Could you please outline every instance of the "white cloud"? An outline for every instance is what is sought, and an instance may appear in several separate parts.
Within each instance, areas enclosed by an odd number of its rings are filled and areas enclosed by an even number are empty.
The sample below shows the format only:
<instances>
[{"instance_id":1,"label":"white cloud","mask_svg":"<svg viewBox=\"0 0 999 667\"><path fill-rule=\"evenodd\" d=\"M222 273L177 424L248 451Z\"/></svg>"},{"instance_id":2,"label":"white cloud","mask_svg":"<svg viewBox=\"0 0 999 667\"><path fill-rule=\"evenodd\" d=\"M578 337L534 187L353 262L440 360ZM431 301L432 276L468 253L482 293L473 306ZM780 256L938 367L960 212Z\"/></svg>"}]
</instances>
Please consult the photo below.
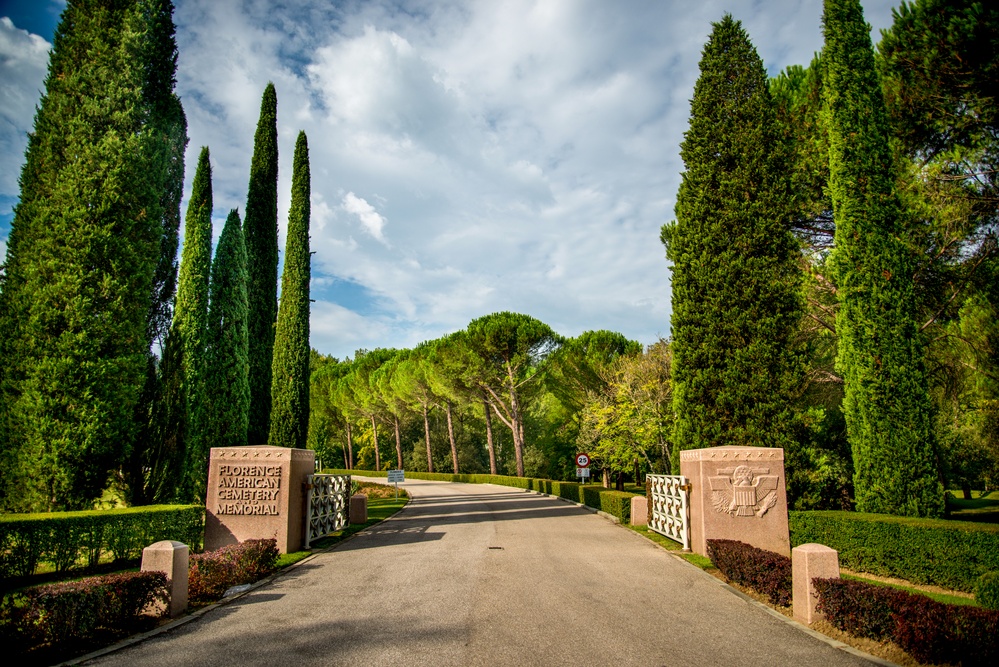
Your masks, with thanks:
<instances>
[{"instance_id":1,"label":"white cloud","mask_svg":"<svg viewBox=\"0 0 999 667\"><path fill-rule=\"evenodd\" d=\"M342 205L345 211L358 217L362 225L366 232L376 239L384 243L387 241L383 234L383 229L386 223L385 218L378 213L373 206L364 199L357 196L352 192L348 192L343 198Z\"/></svg>"},{"instance_id":2,"label":"white cloud","mask_svg":"<svg viewBox=\"0 0 999 667\"><path fill-rule=\"evenodd\" d=\"M0 194L16 196L18 188L17 181L27 143L27 134L31 129L36 105L43 87L51 45L42 38L15 27L9 17L1 17L0 22Z\"/></svg>"}]
</instances>

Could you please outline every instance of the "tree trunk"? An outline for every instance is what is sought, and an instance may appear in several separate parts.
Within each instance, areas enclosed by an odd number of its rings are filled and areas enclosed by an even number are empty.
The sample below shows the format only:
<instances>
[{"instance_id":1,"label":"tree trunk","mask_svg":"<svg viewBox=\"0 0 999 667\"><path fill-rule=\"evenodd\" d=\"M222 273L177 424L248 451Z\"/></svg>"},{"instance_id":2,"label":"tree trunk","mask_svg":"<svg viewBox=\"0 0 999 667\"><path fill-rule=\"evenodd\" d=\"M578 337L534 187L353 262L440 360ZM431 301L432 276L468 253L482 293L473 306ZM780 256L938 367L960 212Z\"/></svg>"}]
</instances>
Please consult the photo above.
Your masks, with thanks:
<instances>
[{"instance_id":1,"label":"tree trunk","mask_svg":"<svg viewBox=\"0 0 999 667\"><path fill-rule=\"evenodd\" d=\"M353 456L352 431L350 423L348 421L346 426L347 444L346 452L347 464L347 470L353 470Z\"/></svg>"},{"instance_id":2,"label":"tree trunk","mask_svg":"<svg viewBox=\"0 0 999 667\"><path fill-rule=\"evenodd\" d=\"M517 473L518 477L525 477L523 453L524 447L523 428L515 386L515 382L512 370L508 363L507 368L508 372L512 422L511 426L514 442Z\"/></svg>"},{"instance_id":3,"label":"tree trunk","mask_svg":"<svg viewBox=\"0 0 999 667\"><path fill-rule=\"evenodd\" d=\"M453 425L452 414L452 405L449 399L445 404L446 406L446 411L448 432L453 464L453 470L454 474L459 474L459 464Z\"/></svg>"},{"instance_id":4,"label":"tree trunk","mask_svg":"<svg viewBox=\"0 0 999 667\"><path fill-rule=\"evenodd\" d=\"M607 467L602 470L602 483L603 487L609 489L611 485L610 476L610 471Z\"/></svg>"},{"instance_id":5,"label":"tree trunk","mask_svg":"<svg viewBox=\"0 0 999 667\"><path fill-rule=\"evenodd\" d=\"M398 469L403 470L403 458L401 441L400 424L397 415L394 419L396 445L396 449L398 462Z\"/></svg>"},{"instance_id":6,"label":"tree trunk","mask_svg":"<svg viewBox=\"0 0 999 667\"><path fill-rule=\"evenodd\" d=\"M497 475L496 453L494 447L493 435L491 419L491 408L487 400L483 398L484 413L486 426L487 442L487 447L489 455L490 467L490 474Z\"/></svg>"},{"instance_id":7,"label":"tree trunk","mask_svg":"<svg viewBox=\"0 0 999 667\"><path fill-rule=\"evenodd\" d=\"M380 459L377 437L377 433L376 422L374 416L371 416L371 420L373 433L373 440L375 459L375 470L381 470Z\"/></svg>"},{"instance_id":8,"label":"tree trunk","mask_svg":"<svg viewBox=\"0 0 999 667\"><path fill-rule=\"evenodd\" d=\"M426 405L423 408L423 415L425 430L425 435L427 458L428 468L428 472L434 473L432 457L430 434L428 415L428 411Z\"/></svg>"},{"instance_id":9,"label":"tree trunk","mask_svg":"<svg viewBox=\"0 0 999 667\"><path fill-rule=\"evenodd\" d=\"M624 491L624 472L620 470L617 474L615 489L618 491Z\"/></svg>"}]
</instances>

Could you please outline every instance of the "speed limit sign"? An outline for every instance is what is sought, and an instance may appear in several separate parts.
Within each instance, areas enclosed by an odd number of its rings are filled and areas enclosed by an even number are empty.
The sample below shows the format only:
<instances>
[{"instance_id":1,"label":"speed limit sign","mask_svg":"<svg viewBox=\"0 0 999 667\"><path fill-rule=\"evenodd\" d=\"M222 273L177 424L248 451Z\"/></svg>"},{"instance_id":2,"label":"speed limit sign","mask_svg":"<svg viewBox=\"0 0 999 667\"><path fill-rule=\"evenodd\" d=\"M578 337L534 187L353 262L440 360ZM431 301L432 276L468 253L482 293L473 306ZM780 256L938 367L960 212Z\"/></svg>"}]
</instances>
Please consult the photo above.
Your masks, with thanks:
<instances>
[{"instance_id":1,"label":"speed limit sign","mask_svg":"<svg viewBox=\"0 0 999 667\"><path fill-rule=\"evenodd\" d=\"M590 463L590 458L588 454L584 453L579 453L576 457L576 463L577 467L582 468L587 468Z\"/></svg>"}]
</instances>

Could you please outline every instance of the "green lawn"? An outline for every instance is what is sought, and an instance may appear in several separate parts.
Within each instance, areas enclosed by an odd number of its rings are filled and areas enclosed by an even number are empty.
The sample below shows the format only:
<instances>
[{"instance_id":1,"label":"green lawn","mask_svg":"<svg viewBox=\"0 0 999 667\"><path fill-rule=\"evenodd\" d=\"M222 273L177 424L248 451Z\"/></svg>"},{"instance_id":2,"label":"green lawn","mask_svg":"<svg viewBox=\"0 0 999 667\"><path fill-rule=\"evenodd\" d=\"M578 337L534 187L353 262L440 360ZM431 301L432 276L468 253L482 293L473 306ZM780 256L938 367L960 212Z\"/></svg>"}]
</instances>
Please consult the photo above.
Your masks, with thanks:
<instances>
[{"instance_id":1,"label":"green lawn","mask_svg":"<svg viewBox=\"0 0 999 667\"><path fill-rule=\"evenodd\" d=\"M999 491L992 491L984 494L979 491L972 491L972 499L965 499L961 490L952 490L947 502L949 513L949 518L957 520L995 523L999 523Z\"/></svg>"}]
</instances>

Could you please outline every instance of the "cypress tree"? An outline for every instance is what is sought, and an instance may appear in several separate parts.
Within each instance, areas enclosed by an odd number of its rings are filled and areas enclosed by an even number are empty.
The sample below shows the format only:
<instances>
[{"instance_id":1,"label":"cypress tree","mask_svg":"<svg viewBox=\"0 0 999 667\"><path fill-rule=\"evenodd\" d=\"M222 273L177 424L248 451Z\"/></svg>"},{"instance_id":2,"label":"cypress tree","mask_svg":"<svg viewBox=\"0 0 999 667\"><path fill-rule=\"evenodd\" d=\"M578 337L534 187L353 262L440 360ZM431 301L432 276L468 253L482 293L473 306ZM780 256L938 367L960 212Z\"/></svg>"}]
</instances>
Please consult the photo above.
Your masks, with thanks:
<instances>
[{"instance_id":1,"label":"cypress tree","mask_svg":"<svg viewBox=\"0 0 999 667\"><path fill-rule=\"evenodd\" d=\"M6 509L24 510L85 508L105 490L111 470L120 466L134 432L134 412L148 372L146 323L162 229L161 196L163 189L156 137L149 124L143 56L148 24L136 1L69 0L57 28L46 81L20 180L21 194L12 222L0 306L0 445L3 449L3 504Z\"/></svg>"},{"instance_id":2,"label":"cypress tree","mask_svg":"<svg viewBox=\"0 0 999 667\"><path fill-rule=\"evenodd\" d=\"M202 437L212 446L245 446L249 404L248 347L247 320L248 312L246 251L238 212L231 210L220 237L211 273L207 360L204 395L211 397L213 408L205 413Z\"/></svg>"},{"instance_id":3,"label":"cypress tree","mask_svg":"<svg viewBox=\"0 0 999 667\"><path fill-rule=\"evenodd\" d=\"M272 414L268 441L270 445L304 448L307 442L309 410L309 368L310 356L309 335L311 256L309 245L310 201L310 171L307 139L304 132L299 133L294 153L291 202L273 358L272 383Z\"/></svg>"},{"instance_id":4,"label":"cypress tree","mask_svg":"<svg viewBox=\"0 0 999 667\"><path fill-rule=\"evenodd\" d=\"M247 442L251 445L264 443L268 439L271 407L272 361L278 305L277 296L278 242L277 204L278 164L277 127L277 101L275 87L269 82L263 94L258 124L255 136L244 227L249 273L248 291L249 307L250 412Z\"/></svg>"},{"instance_id":5,"label":"cypress tree","mask_svg":"<svg viewBox=\"0 0 999 667\"><path fill-rule=\"evenodd\" d=\"M673 403L676 414L672 458L676 470L680 450L724 445L783 446L791 437L795 420L791 401L803 378L802 354L792 341L801 313L797 244L786 225L788 216L788 184L775 113L763 64L738 21L727 14L714 28L702 54L699 76L691 103L690 125L680 149L685 168L677 197L676 220L662 229L662 239L672 266Z\"/></svg>"},{"instance_id":6,"label":"cypress tree","mask_svg":"<svg viewBox=\"0 0 999 667\"><path fill-rule=\"evenodd\" d=\"M173 323L169 336L177 339L179 362L176 367L182 386L176 396L184 405L171 407L168 412L185 414L184 467L182 497L188 500L200 500L203 496L207 475L207 447L202 431L205 402L204 385L211 258L212 225L211 216L213 206L210 155L208 147L202 147L199 158L185 220L185 235ZM177 384L177 379L163 378L164 384Z\"/></svg>"},{"instance_id":7,"label":"cypress tree","mask_svg":"<svg viewBox=\"0 0 999 667\"><path fill-rule=\"evenodd\" d=\"M935 467L931 409L922 354L922 342L915 323L916 311L912 278L914 259L905 246L902 208L895 189L895 174L884 101L876 71L870 35L858 0L826 0L824 15L824 103L829 136L830 190L836 227L831 265L840 305L836 325L839 341L837 365L845 380L844 412L854 461L854 480L857 510L915 516L934 516L942 513L942 492Z\"/></svg>"}]
</instances>

